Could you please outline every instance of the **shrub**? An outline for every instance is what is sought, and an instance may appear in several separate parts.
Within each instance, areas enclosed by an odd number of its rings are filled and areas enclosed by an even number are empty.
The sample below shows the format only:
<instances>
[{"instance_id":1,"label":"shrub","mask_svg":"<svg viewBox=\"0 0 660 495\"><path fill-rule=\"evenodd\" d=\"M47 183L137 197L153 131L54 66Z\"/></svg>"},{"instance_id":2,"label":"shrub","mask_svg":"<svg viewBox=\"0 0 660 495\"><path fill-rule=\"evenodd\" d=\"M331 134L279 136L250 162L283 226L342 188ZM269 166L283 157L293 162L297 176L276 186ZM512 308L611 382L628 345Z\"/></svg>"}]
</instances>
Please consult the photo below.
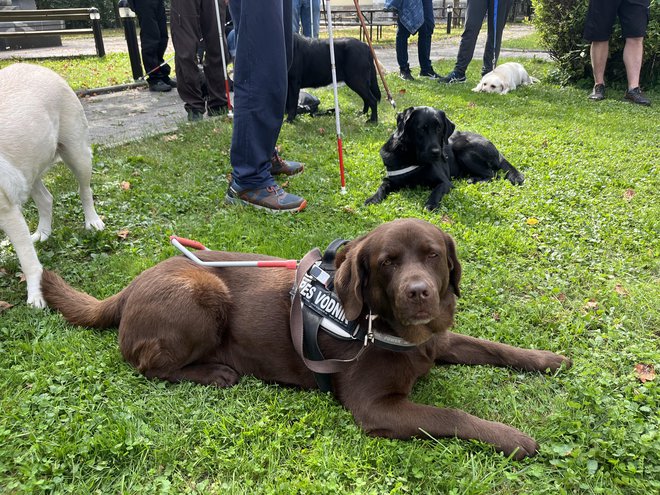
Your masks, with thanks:
<instances>
[{"instance_id":1,"label":"shrub","mask_svg":"<svg viewBox=\"0 0 660 495\"><path fill-rule=\"evenodd\" d=\"M535 12L534 24L540 35L542 43L558 65L557 75L561 83L578 82L593 83L589 51L589 43L584 40L582 36L589 0L533 0ZM651 0L651 9L650 20L644 42L644 55L640 80L643 85L652 86L657 82L660 62L660 0ZM620 26L617 21L610 42L610 54L606 70L606 80L610 83L627 81L622 56L624 44Z\"/></svg>"}]
</instances>

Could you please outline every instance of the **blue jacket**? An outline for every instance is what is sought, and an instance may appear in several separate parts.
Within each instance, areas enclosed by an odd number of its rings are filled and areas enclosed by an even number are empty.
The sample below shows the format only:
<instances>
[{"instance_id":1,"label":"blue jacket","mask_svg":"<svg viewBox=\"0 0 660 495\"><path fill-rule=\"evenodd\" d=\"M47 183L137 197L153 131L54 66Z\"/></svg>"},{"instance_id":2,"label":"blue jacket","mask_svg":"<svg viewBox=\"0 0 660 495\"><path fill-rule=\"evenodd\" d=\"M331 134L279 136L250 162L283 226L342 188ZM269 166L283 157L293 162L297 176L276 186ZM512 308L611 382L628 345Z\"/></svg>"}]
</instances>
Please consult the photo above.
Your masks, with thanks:
<instances>
[{"instance_id":1,"label":"blue jacket","mask_svg":"<svg viewBox=\"0 0 660 495\"><path fill-rule=\"evenodd\" d=\"M398 13L399 19L401 23L411 34L415 34L423 24L424 18L422 0L385 0L384 5L384 10L396 10Z\"/></svg>"}]
</instances>

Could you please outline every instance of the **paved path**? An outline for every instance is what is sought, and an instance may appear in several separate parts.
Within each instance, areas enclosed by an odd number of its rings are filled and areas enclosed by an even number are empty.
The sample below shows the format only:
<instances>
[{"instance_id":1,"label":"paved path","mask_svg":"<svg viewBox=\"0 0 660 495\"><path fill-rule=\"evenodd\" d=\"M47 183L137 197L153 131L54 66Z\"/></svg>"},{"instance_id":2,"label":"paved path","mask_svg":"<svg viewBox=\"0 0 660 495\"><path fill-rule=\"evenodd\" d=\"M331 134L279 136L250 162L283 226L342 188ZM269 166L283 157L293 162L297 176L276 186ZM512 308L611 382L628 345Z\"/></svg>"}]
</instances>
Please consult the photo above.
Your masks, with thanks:
<instances>
[{"instance_id":1,"label":"paved path","mask_svg":"<svg viewBox=\"0 0 660 495\"><path fill-rule=\"evenodd\" d=\"M81 98L89 123L92 142L102 145L112 145L139 139L147 136L176 130L179 124L186 121L186 114L183 108L183 104L175 90L168 93L154 93L145 88L141 88ZM84 38L63 40L63 47L0 52L0 59L14 57L26 59L82 55L95 55L93 40ZM433 42L431 57L434 61L442 59L455 59L460 38L453 37ZM378 59L388 72L398 71L394 47L375 49ZM525 36L534 29L526 25L512 24L506 27L503 39L512 39ZM126 52L126 43L122 37L106 37L104 41L106 53ZM517 50L502 50L500 57L537 57L547 59L548 55L543 52L529 52ZM475 63L479 63L485 42L485 34L482 29L475 52ZM416 64L416 45L410 45L409 50L411 63Z\"/></svg>"}]
</instances>

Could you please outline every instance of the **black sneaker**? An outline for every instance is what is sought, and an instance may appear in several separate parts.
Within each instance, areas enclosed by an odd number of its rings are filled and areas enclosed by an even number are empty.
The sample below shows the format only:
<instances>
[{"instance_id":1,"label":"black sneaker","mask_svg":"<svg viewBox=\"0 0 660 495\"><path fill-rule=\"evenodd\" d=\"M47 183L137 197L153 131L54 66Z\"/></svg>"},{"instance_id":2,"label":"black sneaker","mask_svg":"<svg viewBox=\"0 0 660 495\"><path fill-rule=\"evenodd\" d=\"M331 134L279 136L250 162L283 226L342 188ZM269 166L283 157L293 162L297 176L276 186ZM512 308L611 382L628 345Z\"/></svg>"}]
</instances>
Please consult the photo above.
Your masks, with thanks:
<instances>
[{"instance_id":1,"label":"black sneaker","mask_svg":"<svg viewBox=\"0 0 660 495\"><path fill-rule=\"evenodd\" d=\"M203 120L203 116L205 112L194 109L186 109L186 110L188 117L188 121L191 122L197 122Z\"/></svg>"},{"instance_id":2,"label":"black sneaker","mask_svg":"<svg viewBox=\"0 0 660 495\"><path fill-rule=\"evenodd\" d=\"M401 70L400 73L400 78L404 80L413 81L414 79L414 77L412 75L410 70Z\"/></svg>"},{"instance_id":3,"label":"black sneaker","mask_svg":"<svg viewBox=\"0 0 660 495\"><path fill-rule=\"evenodd\" d=\"M637 88L630 89L625 92L624 98L636 104L647 106L651 106L651 101L644 95L639 87L635 87Z\"/></svg>"},{"instance_id":4,"label":"black sneaker","mask_svg":"<svg viewBox=\"0 0 660 495\"><path fill-rule=\"evenodd\" d=\"M228 188L225 198L225 202L229 204L240 205L247 205L258 209L262 209L272 213L293 212L297 212L301 211L306 207L307 203L305 199L295 195L287 193L278 185L268 186L263 188L239 191L233 183Z\"/></svg>"},{"instance_id":5,"label":"black sneaker","mask_svg":"<svg viewBox=\"0 0 660 495\"><path fill-rule=\"evenodd\" d=\"M462 83L466 82L466 78L465 74L462 74L454 70L444 77L439 77L438 82L447 84Z\"/></svg>"},{"instance_id":6,"label":"black sneaker","mask_svg":"<svg viewBox=\"0 0 660 495\"><path fill-rule=\"evenodd\" d=\"M168 78L165 82L172 88L177 88L177 82L176 78Z\"/></svg>"},{"instance_id":7,"label":"black sneaker","mask_svg":"<svg viewBox=\"0 0 660 495\"><path fill-rule=\"evenodd\" d=\"M592 92L588 97L591 100L595 101L599 101L605 99L605 85L600 83L594 85Z\"/></svg>"},{"instance_id":8,"label":"black sneaker","mask_svg":"<svg viewBox=\"0 0 660 495\"><path fill-rule=\"evenodd\" d=\"M159 79L158 81L152 82L149 83L149 90L153 92L168 92L172 90L172 86L171 86L166 82L162 80Z\"/></svg>"},{"instance_id":9,"label":"black sneaker","mask_svg":"<svg viewBox=\"0 0 660 495\"><path fill-rule=\"evenodd\" d=\"M420 71L420 77L426 77L430 79L438 79L441 77L432 69L429 70L431 71Z\"/></svg>"}]
</instances>

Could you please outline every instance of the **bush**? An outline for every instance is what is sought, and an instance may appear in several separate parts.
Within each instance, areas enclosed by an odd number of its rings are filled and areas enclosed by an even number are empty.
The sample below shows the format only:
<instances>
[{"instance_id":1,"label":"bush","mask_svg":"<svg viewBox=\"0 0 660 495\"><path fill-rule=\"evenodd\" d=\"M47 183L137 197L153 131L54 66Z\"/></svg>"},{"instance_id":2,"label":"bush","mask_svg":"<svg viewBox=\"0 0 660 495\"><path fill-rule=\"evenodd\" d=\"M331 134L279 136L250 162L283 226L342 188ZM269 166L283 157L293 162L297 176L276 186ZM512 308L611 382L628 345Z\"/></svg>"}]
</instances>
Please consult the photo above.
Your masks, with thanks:
<instances>
[{"instance_id":1,"label":"bush","mask_svg":"<svg viewBox=\"0 0 660 495\"><path fill-rule=\"evenodd\" d=\"M584 22L586 16L589 0L533 0L535 12L534 24L540 35L542 43L559 66L557 75L562 85L571 82L582 82L589 85L593 82L588 43L582 37ZM658 65L660 65L660 0L651 0L651 9L650 20L644 42L644 55L640 80L642 85L651 86L658 82ZM606 77L608 84L627 81L622 57L624 40L621 36L621 28L617 21L610 43L610 57L607 64Z\"/></svg>"}]
</instances>

